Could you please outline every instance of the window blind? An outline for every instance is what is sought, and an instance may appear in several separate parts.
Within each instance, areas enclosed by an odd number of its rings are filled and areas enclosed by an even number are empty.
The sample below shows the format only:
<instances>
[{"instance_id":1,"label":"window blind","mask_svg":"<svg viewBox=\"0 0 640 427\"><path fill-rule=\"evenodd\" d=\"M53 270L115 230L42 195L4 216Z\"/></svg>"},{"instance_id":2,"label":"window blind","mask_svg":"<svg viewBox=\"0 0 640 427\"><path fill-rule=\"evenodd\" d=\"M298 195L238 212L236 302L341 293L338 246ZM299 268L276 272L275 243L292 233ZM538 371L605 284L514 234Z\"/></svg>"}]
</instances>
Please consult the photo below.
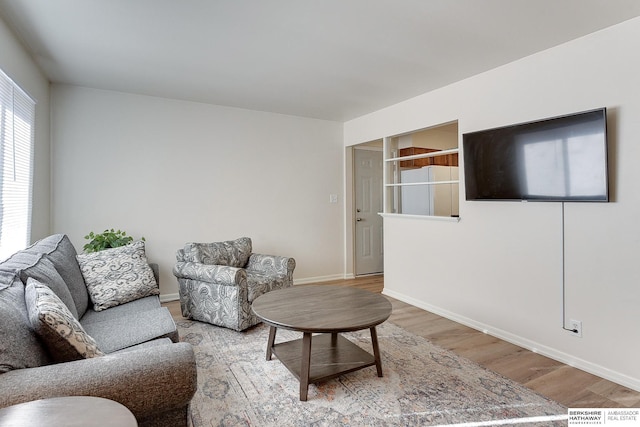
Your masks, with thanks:
<instances>
[{"instance_id":1,"label":"window blind","mask_svg":"<svg viewBox=\"0 0 640 427\"><path fill-rule=\"evenodd\" d=\"M5 74L0 69L0 260L4 260L13 253L26 247L30 240L32 193L35 102L23 91Z\"/></svg>"}]
</instances>

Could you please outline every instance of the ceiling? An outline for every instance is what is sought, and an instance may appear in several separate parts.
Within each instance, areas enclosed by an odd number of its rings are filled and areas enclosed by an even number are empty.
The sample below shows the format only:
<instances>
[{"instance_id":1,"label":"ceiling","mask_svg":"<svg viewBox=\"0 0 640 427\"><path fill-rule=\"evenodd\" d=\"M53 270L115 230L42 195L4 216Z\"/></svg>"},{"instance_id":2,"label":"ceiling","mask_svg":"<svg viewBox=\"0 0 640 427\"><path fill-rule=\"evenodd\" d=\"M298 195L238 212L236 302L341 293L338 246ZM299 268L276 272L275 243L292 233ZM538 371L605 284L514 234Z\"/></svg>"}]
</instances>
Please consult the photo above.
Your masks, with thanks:
<instances>
[{"instance_id":1,"label":"ceiling","mask_svg":"<svg viewBox=\"0 0 640 427\"><path fill-rule=\"evenodd\" d=\"M25 45L51 82L179 99L329 120L346 121L640 15L640 1L632 0L149 0L0 0L0 15Z\"/></svg>"}]
</instances>

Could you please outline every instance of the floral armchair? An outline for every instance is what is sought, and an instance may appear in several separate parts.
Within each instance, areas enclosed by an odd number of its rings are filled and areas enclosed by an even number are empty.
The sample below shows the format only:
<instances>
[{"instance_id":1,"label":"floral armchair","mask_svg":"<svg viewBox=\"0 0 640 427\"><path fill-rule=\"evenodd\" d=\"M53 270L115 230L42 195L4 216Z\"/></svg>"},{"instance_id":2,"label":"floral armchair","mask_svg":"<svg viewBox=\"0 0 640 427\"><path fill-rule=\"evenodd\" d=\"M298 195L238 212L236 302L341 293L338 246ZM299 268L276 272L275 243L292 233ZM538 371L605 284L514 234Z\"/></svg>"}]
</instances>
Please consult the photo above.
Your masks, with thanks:
<instances>
[{"instance_id":1,"label":"floral armchair","mask_svg":"<svg viewBox=\"0 0 640 427\"><path fill-rule=\"evenodd\" d=\"M250 238L244 237L231 241L208 243L188 243L176 252L177 262L173 271L179 283L179 293L182 313L184 317L240 331L244 330L260 322L251 309L251 304L255 298L269 291L292 286L295 260L289 257L256 254L252 253L252 243Z\"/></svg>"}]
</instances>

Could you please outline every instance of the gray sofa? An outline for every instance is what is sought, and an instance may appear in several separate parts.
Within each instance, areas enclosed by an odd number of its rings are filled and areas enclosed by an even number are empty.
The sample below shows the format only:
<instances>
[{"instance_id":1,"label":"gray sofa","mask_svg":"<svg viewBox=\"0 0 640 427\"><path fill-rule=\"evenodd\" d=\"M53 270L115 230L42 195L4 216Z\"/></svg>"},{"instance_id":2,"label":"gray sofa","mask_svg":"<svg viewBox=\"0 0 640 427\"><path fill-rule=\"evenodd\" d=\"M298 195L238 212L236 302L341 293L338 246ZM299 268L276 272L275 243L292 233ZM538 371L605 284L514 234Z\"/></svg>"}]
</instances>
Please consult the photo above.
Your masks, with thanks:
<instances>
[{"instance_id":1,"label":"gray sofa","mask_svg":"<svg viewBox=\"0 0 640 427\"><path fill-rule=\"evenodd\" d=\"M188 406L197 386L196 364L192 347L187 343L179 342L178 332L169 311L161 306L157 292L112 307L96 310L85 283L85 277L76 257L77 253L67 236L59 234L44 238L0 263L0 407L51 397L80 395L101 397L120 402L132 411L140 426L188 426ZM98 355L81 355L72 360L53 351L50 344L33 324L31 296L37 283L45 293L53 291L99 348ZM157 265L153 275L157 287Z\"/></svg>"}]
</instances>

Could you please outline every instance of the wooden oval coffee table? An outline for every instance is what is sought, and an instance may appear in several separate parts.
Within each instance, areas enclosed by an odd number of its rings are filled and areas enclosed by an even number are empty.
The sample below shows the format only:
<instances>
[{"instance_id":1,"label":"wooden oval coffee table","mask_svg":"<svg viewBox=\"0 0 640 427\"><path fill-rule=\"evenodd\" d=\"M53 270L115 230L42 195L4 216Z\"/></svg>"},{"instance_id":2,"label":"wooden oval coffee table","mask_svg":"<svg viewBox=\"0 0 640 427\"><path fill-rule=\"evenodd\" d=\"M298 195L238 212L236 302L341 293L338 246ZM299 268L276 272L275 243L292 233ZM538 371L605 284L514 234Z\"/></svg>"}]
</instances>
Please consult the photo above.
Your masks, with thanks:
<instances>
[{"instance_id":1,"label":"wooden oval coffee table","mask_svg":"<svg viewBox=\"0 0 640 427\"><path fill-rule=\"evenodd\" d=\"M375 365L379 377L383 376L376 330L376 326L387 320L391 313L391 303L379 294L355 288L326 285L308 285L291 287L266 293L257 298L252 305L253 312L270 327L266 356L266 360L271 360L273 354L300 380L300 400L307 401L308 384L324 381L352 371ZM373 351L372 355L338 334L370 328ZM275 344L276 332L278 328L302 332L302 339Z\"/></svg>"}]
</instances>

